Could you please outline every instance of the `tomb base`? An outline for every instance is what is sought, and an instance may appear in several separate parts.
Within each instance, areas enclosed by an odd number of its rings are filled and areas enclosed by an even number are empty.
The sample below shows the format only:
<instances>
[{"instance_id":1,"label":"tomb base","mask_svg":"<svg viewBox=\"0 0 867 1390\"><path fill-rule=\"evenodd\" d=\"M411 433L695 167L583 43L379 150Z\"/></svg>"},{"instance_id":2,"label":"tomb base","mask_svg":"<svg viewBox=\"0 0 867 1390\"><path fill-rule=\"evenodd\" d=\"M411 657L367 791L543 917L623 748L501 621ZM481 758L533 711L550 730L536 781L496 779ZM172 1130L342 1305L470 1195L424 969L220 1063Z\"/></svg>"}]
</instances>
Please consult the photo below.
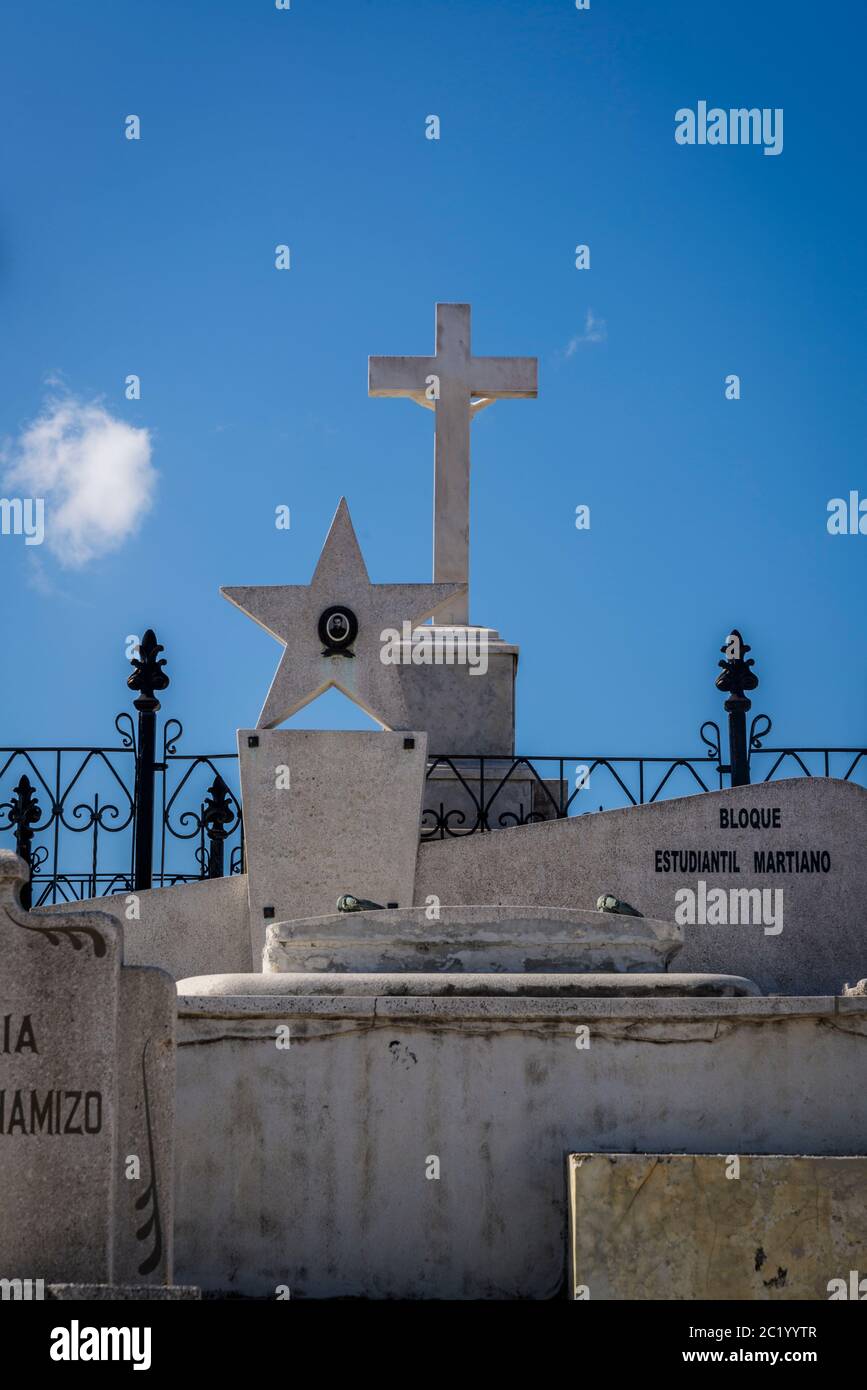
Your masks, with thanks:
<instances>
[{"instance_id":1,"label":"tomb base","mask_svg":"<svg viewBox=\"0 0 867 1390\"><path fill-rule=\"evenodd\" d=\"M514 973L506 971L482 973L467 972L321 973L315 972L193 977L178 983L179 993L205 997L234 997L284 1001L288 997L391 998L405 996L419 997L556 999L593 998L726 998L762 996L757 984L742 977L696 973L683 974L659 972L647 973Z\"/></svg>"},{"instance_id":2,"label":"tomb base","mask_svg":"<svg viewBox=\"0 0 867 1390\"><path fill-rule=\"evenodd\" d=\"M166 1286L144 1285L74 1284L61 1283L46 1286L46 1300L63 1301L153 1301L201 1300L201 1289L196 1286L178 1285Z\"/></svg>"},{"instance_id":3,"label":"tomb base","mask_svg":"<svg viewBox=\"0 0 867 1390\"><path fill-rule=\"evenodd\" d=\"M237 996L206 996L197 981L183 981L179 1003L177 1266L180 1278L214 1295L273 1299L282 1287L295 1299L566 1299L567 1155L584 1152L742 1155L742 1182L729 1181L719 1159L708 1192L735 1204L755 1153L849 1155L863 1151L867 1106L863 1075L867 998L471 998L250 995L251 980L274 992L290 977L241 977ZM756 1250L721 1220L719 1239L737 1241L743 1275L765 1297L828 1297L827 1281L859 1267L845 1242L832 1245L833 1227L863 1251L863 1202L857 1191L828 1210L804 1184L801 1228L781 1225L756 1274ZM593 1244L579 1265L592 1297L634 1296L639 1273L686 1234L654 1197L655 1174L630 1213L631 1231L642 1230L642 1210L652 1216L663 1238L643 1251L630 1286L605 1288ZM704 1298L703 1283L672 1281L687 1297ZM820 1266L809 1250L822 1247L835 1256ZM789 1269L790 1283L780 1291L778 1265ZM649 1289L664 1288L664 1271L656 1271ZM714 1195L701 1218L713 1225Z\"/></svg>"}]
</instances>

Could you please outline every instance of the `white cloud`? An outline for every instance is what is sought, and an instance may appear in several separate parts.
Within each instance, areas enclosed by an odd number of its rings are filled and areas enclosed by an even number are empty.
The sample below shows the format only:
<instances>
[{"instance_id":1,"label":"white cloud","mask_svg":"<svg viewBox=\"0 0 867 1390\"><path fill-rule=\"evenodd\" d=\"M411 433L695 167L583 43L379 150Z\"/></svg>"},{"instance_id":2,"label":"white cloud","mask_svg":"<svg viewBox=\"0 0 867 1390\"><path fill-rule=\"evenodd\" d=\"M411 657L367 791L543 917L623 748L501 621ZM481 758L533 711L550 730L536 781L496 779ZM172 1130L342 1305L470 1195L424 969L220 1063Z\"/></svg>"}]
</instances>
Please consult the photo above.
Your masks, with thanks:
<instances>
[{"instance_id":1,"label":"white cloud","mask_svg":"<svg viewBox=\"0 0 867 1390\"><path fill-rule=\"evenodd\" d=\"M85 607L93 606L77 596L59 587L49 573L37 550L29 549L24 553L25 565L24 576L26 585L44 598Z\"/></svg>"},{"instance_id":2,"label":"white cloud","mask_svg":"<svg viewBox=\"0 0 867 1390\"><path fill-rule=\"evenodd\" d=\"M565 349L565 357L571 357L581 345L588 343L597 343L607 340L607 326L606 321L595 317L592 309L588 308L585 319L585 325L583 334L577 335L570 340Z\"/></svg>"},{"instance_id":3,"label":"white cloud","mask_svg":"<svg viewBox=\"0 0 867 1390\"><path fill-rule=\"evenodd\" d=\"M7 494L45 499L45 544L64 567L77 568L119 548L137 529L152 505L157 475L151 461L151 432L111 416L99 401L85 402L68 394L48 400L40 416L25 427L13 445L3 453L4 472L3 485Z\"/></svg>"}]
</instances>

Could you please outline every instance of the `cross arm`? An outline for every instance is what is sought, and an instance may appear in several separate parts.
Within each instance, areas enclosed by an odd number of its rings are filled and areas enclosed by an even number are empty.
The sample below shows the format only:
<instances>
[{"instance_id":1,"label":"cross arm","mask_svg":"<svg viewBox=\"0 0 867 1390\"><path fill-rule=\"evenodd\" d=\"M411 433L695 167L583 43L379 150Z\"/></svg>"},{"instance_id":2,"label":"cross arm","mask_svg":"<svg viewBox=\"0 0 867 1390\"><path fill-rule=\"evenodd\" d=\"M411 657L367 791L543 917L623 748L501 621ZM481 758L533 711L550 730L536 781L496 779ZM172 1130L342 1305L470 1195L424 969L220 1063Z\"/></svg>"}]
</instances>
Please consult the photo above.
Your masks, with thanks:
<instances>
[{"instance_id":1,"label":"cross arm","mask_svg":"<svg viewBox=\"0 0 867 1390\"><path fill-rule=\"evenodd\" d=\"M471 393L476 396L502 398L532 398L538 395L538 383L537 379L538 359L534 357L475 357L471 359L470 372Z\"/></svg>"},{"instance_id":2,"label":"cross arm","mask_svg":"<svg viewBox=\"0 0 867 1390\"><path fill-rule=\"evenodd\" d=\"M368 358L368 395L374 397L416 397L425 391L425 377L438 373L434 358L417 356L397 357L393 356L379 357L373 356Z\"/></svg>"}]
</instances>

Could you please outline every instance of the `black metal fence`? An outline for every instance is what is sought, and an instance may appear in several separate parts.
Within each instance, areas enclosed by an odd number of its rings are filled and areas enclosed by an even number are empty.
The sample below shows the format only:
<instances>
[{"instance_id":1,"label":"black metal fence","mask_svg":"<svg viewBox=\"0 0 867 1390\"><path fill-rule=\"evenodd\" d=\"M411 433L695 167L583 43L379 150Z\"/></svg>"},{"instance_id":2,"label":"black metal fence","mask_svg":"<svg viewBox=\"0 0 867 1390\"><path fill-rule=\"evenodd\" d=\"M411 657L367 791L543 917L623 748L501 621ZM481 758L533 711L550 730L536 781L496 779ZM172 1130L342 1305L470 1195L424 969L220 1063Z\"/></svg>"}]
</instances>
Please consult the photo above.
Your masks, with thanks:
<instances>
[{"instance_id":1,"label":"black metal fence","mask_svg":"<svg viewBox=\"0 0 867 1390\"><path fill-rule=\"evenodd\" d=\"M236 753L190 754L178 751L184 733L180 721L171 718L163 724L160 759L156 757L159 702L155 694L169 686L161 647L151 629L142 638L127 684L136 694L137 721L126 711L114 719L119 742L109 747L0 748L0 832L11 833L15 850L31 867L31 882L27 895L34 905L84 899L218 877L243 870L243 833Z\"/></svg>"},{"instance_id":2,"label":"black metal fence","mask_svg":"<svg viewBox=\"0 0 867 1390\"><path fill-rule=\"evenodd\" d=\"M150 629L143 637L127 684L136 694L137 721L126 711L114 720L119 742L109 747L0 748L0 830L30 867L33 905L84 899L235 874L243 870L243 831L236 753L194 754L179 752L184 727L174 718L165 721L157 759L157 693L169 685L161 646ZM746 693L758 685L747 645L736 630L727 637L716 688L726 694L727 748L717 722L705 721L698 735L705 750L683 756L430 756L421 840L461 836L625 806L794 775L831 777L867 783L867 748L805 748L765 746L772 720L763 713L746 722L751 703Z\"/></svg>"},{"instance_id":3,"label":"black metal fence","mask_svg":"<svg viewBox=\"0 0 867 1390\"><path fill-rule=\"evenodd\" d=\"M728 764L721 764L719 750L690 757L612 757L599 755L495 757L436 757L428 766L428 789L422 823L421 840L448 838L622 807L650 804L662 799L795 776L834 777L867 785L867 748L776 748L753 743L749 760L750 776L745 783L732 783ZM445 773L463 790L463 804L455 805L455 795L437 798L437 773Z\"/></svg>"}]
</instances>

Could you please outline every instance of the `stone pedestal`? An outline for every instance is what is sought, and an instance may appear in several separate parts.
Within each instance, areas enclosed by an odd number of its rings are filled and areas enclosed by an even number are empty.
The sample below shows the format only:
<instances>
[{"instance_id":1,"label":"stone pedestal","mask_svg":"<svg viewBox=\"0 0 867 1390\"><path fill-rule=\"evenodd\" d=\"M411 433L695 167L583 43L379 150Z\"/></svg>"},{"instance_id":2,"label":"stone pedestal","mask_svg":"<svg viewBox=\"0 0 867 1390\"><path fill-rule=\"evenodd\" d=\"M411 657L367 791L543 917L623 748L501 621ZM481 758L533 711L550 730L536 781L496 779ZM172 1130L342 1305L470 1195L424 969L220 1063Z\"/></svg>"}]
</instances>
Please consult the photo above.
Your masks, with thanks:
<instances>
[{"instance_id":1,"label":"stone pedestal","mask_svg":"<svg viewBox=\"0 0 867 1390\"><path fill-rule=\"evenodd\" d=\"M270 922L333 913L342 894L406 908L412 904L427 746L423 732L354 732L260 729L239 731L238 740L253 961L259 962Z\"/></svg>"},{"instance_id":2,"label":"stone pedestal","mask_svg":"<svg viewBox=\"0 0 867 1390\"><path fill-rule=\"evenodd\" d=\"M19 894L28 872L23 862L9 851L0 851L0 1163L4 1220L0 1224L0 1276L11 1280L165 1286L171 1282L173 1225L173 1160L175 988L170 977L161 970L123 966L121 923L106 913L28 913L22 909Z\"/></svg>"},{"instance_id":3,"label":"stone pedestal","mask_svg":"<svg viewBox=\"0 0 867 1390\"><path fill-rule=\"evenodd\" d=\"M514 749L515 711L515 681L519 648L503 641L496 630L477 626L455 627L432 625L416 629L411 640L400 643L400 662L395 668L408 725L427 732L429 752L436 755L510 755ZM422 639L436 659L414 664L413 653L420 657ZM470 664L480 653L487 669ZM463 649L467 654L466 662L457 660Z\"/></svg>"}]
</instances>

